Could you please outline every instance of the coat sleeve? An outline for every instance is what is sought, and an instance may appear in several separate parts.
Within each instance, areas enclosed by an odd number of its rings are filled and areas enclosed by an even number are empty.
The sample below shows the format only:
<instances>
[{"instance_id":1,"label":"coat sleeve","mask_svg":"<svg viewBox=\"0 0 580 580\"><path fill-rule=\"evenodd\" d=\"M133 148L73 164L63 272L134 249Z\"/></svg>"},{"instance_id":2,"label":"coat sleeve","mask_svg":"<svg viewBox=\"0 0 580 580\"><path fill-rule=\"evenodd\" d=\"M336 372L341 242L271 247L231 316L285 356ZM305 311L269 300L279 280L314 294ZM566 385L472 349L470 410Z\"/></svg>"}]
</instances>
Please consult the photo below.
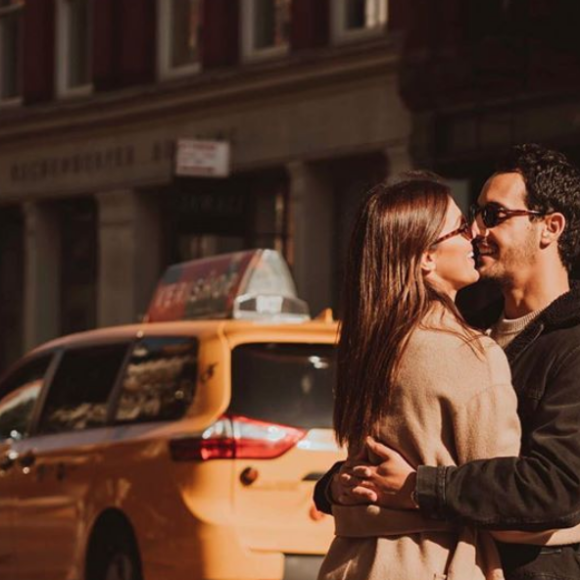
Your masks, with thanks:
<instances>
[{"instance_id":1,"label":"coat sleeve","mask_svg":"<svg viewBox=\"0 0 580 580\"><path fill-rule=\"evenodd\" d=\"M329 515L332 515L332 503L330 497L330 485L333 475L339 471L341 466L345 462L339 461L332 466L327 472L316 484L314 490L314 501L316 508L320 511Z\"/></svg>"},{"instance_id":2,"label":"coat sleeve","mask_svg":"<svg viewBox=\"0 0 580 580\"><path fill-rule=\"evenodd\" d=\"M513 529L533 531L570 527L580 523L580 346L569 352L554 371L544 394L530 419L530 435L525 456L475 460L457 467L436 467L422 466L418 469L417 484L417 497L423 514L434 519L444 519L498 530Z\"/></svg>"}]
</instances>

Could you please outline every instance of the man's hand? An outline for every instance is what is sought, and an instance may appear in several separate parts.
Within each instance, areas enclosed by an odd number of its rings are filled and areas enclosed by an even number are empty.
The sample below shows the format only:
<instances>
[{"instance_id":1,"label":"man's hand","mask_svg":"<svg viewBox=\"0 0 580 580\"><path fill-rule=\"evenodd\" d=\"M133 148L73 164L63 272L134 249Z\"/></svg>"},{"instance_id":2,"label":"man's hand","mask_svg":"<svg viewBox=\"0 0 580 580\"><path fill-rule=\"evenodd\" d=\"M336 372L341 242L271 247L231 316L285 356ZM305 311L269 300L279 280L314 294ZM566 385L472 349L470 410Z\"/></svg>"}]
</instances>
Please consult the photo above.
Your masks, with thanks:
<instances>
[{"instance_id":1,"label":"man's hand","mask_svg":"<svg viewBox=\"0 0 580 580\"><path fill-rule=\"evenodd\" d=\"M342 472L338 476L343 484L351 488L348 493L342 492L349 500L351 505L355 503L355 498L360 498L359 503L376 503L381 506L396 509L414 509L418 507L412 497L416 482L416 472L400 454L369 437L366 442L368 453L369 461L359 463Z\"/></svg>"}]
</instances>

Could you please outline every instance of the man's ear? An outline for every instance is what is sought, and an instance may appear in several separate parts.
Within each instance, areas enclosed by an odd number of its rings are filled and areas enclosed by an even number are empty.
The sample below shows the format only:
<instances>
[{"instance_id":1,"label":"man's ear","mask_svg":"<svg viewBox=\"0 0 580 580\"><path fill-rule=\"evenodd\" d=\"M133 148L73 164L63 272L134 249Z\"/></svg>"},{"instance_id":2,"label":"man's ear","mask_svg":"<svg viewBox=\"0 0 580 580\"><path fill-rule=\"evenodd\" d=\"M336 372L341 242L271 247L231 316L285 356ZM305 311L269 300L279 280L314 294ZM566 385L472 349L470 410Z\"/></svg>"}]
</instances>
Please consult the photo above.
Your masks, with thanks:
<instances>
[{"instance_id":1,"label":"man's ear","mask_svg":"<svg viewBox=\"0 0 580 580\"><path fill-rule=\"evenodd\" d=\"M434 253L430 251L427 251L423 253L421 260L421 268L423 275L427 276L428 275L436 270L436 260L434 256Z\"/></svg>"},{"instance_id":2,"label":"man's ear","mask_svg":"<svg viewBox=\"0 0 580 580\"><path fill-rule=\"evenodd\" d=\"M566 217L561 213L555 212L546 215L544 218L544 228L542 232L541 241L543 246L547 246L554 242L557 242L563 231L566 225Z\"/></svg>"}]
</instances>

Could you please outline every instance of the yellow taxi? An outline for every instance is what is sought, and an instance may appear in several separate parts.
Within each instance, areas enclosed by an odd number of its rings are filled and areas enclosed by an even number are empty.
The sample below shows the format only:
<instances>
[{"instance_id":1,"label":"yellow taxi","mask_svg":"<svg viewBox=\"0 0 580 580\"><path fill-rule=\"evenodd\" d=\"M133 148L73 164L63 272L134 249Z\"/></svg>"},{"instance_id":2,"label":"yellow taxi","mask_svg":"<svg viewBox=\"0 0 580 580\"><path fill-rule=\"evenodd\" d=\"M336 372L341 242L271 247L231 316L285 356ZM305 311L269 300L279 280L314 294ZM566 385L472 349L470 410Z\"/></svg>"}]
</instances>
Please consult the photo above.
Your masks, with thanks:
<instances>
[{"instance_id":1,"label":"yellow taxi","mask_svg":"<svg viewBox=\"0 0 580 580\"><path fill-rule=\"evenodd\" d=\"M313 580L334 531L331 519L316 511L311 498L315 480L344 454L335 445L331 424L337 326L328 315L310 321L305 304L297 298L286 264L274 250L255 250L172 266L161 280L145 319L141 324L85 332L52 341L27 354L0 382L0 579L15 580Z\"/></svg>"}]
</instances>

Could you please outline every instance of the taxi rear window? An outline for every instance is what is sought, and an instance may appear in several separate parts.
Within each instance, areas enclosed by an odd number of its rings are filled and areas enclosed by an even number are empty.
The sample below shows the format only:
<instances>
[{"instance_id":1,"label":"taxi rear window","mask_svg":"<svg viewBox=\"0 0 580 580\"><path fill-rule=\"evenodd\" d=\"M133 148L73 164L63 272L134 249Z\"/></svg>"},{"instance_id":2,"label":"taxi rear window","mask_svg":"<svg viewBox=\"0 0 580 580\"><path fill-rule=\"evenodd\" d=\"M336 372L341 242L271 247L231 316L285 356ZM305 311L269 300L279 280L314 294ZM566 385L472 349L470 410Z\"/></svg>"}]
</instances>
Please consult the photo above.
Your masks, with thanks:
<instances>
[{"instance_id":1,"label":"taxi rear window","mask_svg":"<svg viewBox=\"0 0 580 580\"><path fill-rule=\"evenodd\" d=\"M232 397L229 412L260 420L304 428L332 428L333 388L335 380L336 360L335 347L330 345L267 343L265 344L247 344L236 347L232 354Z\"/></svg>"}]
</instances>

